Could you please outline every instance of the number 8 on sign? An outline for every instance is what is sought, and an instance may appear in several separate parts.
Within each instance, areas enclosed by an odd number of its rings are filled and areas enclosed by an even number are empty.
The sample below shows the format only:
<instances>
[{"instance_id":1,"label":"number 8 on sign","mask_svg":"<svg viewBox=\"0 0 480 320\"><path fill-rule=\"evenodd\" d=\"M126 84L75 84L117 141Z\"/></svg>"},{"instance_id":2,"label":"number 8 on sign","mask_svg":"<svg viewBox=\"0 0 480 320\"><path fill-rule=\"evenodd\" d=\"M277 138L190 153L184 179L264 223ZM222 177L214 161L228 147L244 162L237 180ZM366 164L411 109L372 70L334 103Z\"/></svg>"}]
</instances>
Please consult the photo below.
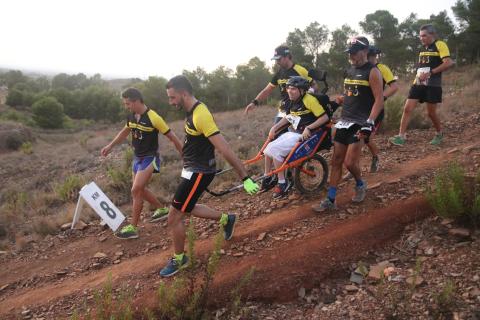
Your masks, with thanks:
<instances>
[{"instance_id":1,"label":"number 8 on sign","mask_svg":"<svg viewBox=\"0 0 480 320\"><path fill-rule=\"evenodd\" d=\"M106 213L110 218L114 219L116 218L116 214L114 210L108 206L108 205L105 201L101 201L100 204L100 206Z\"/></svg>"}]
</instances>

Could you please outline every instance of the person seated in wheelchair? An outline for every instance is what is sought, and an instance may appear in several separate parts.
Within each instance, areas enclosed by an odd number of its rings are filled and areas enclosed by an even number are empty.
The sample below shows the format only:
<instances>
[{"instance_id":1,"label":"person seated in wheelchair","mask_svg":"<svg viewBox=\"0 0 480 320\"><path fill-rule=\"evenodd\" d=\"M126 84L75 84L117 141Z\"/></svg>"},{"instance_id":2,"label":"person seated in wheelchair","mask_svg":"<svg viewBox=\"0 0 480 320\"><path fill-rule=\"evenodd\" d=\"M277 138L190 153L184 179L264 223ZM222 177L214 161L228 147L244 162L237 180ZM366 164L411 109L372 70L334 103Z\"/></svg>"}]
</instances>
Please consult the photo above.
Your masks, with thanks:
<instances>
[{"instance_id":1,"label":"person seated in wheelchair","mask_svg":"<svg viewBox=\"0 0 480 320\"><path fill-rule=\"evenodd\" d=\"M264 151L265 159L265 174L268 174L271 170L269 159L272 159L276 170L280 167L291 150L299 141L306 140L311 137L313 132L329 122L329 117L324 107L316 97L308 93L310 86L310 82L306 79L299 76L293 76L287 81L286 88L289 98L286 102L286 115L270 129L269 135L269 139L273 141L268 144ZM273 198L279 198L285 196L291 186L291 182L285 179L285 173L282 171L278 173L278 182L274 190ZM265 178L262 182L262 189L267 190L268 186L272 184L272 176ZM276 132L287 126L289 127L289 131L283 134L274 140Z\"/></svg>"}]
</instances>

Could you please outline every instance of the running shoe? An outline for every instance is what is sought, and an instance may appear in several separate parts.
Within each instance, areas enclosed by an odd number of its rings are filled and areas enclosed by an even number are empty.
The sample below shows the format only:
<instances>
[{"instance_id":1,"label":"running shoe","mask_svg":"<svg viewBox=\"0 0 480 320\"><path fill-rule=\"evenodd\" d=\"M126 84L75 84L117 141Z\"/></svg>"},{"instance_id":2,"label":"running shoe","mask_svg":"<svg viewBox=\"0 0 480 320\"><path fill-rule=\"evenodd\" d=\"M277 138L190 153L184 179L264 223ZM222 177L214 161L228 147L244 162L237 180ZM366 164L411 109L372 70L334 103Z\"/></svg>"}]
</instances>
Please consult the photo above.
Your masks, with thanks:
<instances>
[{"instance_id":1,"label":"running shoe","mask_svg":"<svg viewBox=\"0 0 480 320\"><path fill-rule=\"evenodd\" d=\"M134 239L138 238L138 232L136 227L131 224L129 224L121 229L119 232L115 233L115 235L117 238L124 239Z\"/></svg>"},{"instance_id":2,"label":"running shoe","mask_svg":"<svg viewBox=\"0 0 480 320\"><path fill-rule=\"evenodd\" d=\"M378 171L379 165L379 157L377 156L373 156L372 159L370 170L371 173L374 173Z\"/></svg>"},{"instance_id":3,"label":"running shoe","mask_svg":"<svg viewBox=\"0 0 480 320\"><path fill-rule=\"evenodd\" d=\"M276 199L281 198L287 195L288 194L289 186L289 182L287 181L284 183L278 183L275 187L273 193L273 198Z\"/></svg>"},{"instance_id":4,"label":"running shoe","mask_svg":"<svg viewBox=\"0 0 480 320\"><path fill-rule=\"evenodd\" d=\"M155 210L151 217L150 223L151 222L155 222L164 220L168 217L169 209L168 207L162 207L164 208L159 208Z\"/></svg>"},{"instance_id":5,"label":"running shoe","mask_svg":"<svg viewBox=\"0 0 480 320\"><path fill-rule=\"evenodd\" d=\"M277 180L275 175L267 177L266 178L262 180L261 187L261 191L265 192L275 187Z\"/></svg>"},{"instance_id":6,"label":"running shoe","mask_svg":"<svg viewBox=\"0 0 480 320\"><path fill-rule=\"evenodd\" d=\"M236 215L232 214L230 214L229 213L227 222L224 227L224 238L225 240L229 240L233 237L235 226L235 224L237 220Z\"/></svg>"},{"instance_id":7,"label":"running shoe","mask_svg":"<svg viewBox=\"0 0 480 320\"><path fill-rule=\"evenodd\" d=\"M363 181L363 185L361 186L356 186L355 189L355 195L352 199L352 202L356 202L357 203L361 202L365 199L367 188L367 182L365 181Z\"/></svg>"},{"instance_id":8,"label":"running shoe","mask_svg":"<svg viewBox=\"0 0 480 320\"><path fill-rule=\"evenodd\" d=\"M330 199L326 198L317 205L313 205L312 208L315 212L320 213L337 209L335 202L332 202Z\"/></svg>"},{"instance_id":9,"label":"running shoe","mask_svg":"<svg viewBox=\"0 0 480 320\"><path fill-rule=\"evenodd\" d=\"M401 137L402 136L397 135L395 136L390 138L389 141L391 144L399 146L404 146L406 142L406 139Z\"/></svg>"},{"instance_id":10,"label":"running shoe","mask_svg":"<svg viewBox=\"0 0 480 320\"><path fill-rule=\"evenodd\" d=\"M441 144L443 140L443 133L437 133L431 141L430 144L433 145L437 146Z\"/></svg>"},{"instance_id":11,"label":"running shoe","mask_svg":"<svg viewBox=\"0 0 480 320\"><path fill-rule=\"evenodd\" d=\"M160 272L160 276L165 277L169 277L174 275L179 271L187 266L188 262L188 256L184 255L180 264L174 257L170 258L167 264Z\"/></svg>"}]
</instances>

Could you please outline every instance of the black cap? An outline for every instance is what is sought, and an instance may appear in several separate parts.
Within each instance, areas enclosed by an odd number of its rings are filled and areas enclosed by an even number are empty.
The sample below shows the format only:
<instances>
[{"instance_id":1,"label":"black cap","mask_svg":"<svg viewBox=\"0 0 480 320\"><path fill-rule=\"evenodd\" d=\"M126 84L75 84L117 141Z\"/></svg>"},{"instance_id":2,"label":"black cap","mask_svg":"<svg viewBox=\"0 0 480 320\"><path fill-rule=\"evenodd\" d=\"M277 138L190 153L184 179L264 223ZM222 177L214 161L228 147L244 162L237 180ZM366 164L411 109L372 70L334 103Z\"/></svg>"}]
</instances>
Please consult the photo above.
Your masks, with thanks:
<instances>
[{"instance_id":1,"label":"black cap","mask_svg":"<svg viewBox=\"0 0 480 320\"><path fill-rule=\"evenodd\" d=\"M381 53L381 50L378 48L374 46L371 46L369 47L368 56L371 56L376 55Z\"/></svg>"},{"instance_id":2,"label":"black cap","mask_svg":"<svg viewBox=\"0 0 480 320\"><path fill-rule=\"evenodd\" d=\"M271 60L277 60L283 57L290 55L290 50L288 46L282 45L280 46L278 46L275 50L274 55Z\"/></svg>"},{"instance_id":3,"label":"black cap","mask_svg":"<svg viewBox=\"0 0 480 320\"><path fill-rule=\"evenodd\" d=\"M368 39L362 36L361 36L350 39L348 43L348 48L344 51L351 54L357 53L359 51L370 48L369 47L369 43Z\"/></svg>"}]
</instances>

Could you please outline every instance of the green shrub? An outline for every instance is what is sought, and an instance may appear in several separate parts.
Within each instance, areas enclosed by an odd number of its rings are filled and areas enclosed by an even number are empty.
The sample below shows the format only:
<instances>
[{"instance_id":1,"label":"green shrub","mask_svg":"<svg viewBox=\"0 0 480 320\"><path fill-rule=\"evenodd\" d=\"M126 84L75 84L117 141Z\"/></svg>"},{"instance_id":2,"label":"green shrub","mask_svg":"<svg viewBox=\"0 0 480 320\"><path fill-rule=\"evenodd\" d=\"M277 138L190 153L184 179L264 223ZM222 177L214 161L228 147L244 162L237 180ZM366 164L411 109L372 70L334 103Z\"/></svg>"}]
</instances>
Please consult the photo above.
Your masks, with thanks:
<instances>
[{"instance_id":1,"label":"green shrub","mask_svg":"<svg viewBox=\"0 0 480 320\"><path fill-rule=\"evenodd\" d=\"M23 210L25 208L29 201L27 192L21 191L20 192L19 187L16 187L16 186L6 190L2 195L1 198L1 202L3 202L8 210L15 214L17 214L19 210Z\"/></svg>"},{"instance_id":2,"label":"green shrub","mask_svg":"<svg viewBox=\"0 0 480 320\"><path fill-rule=\"evenodd\" d=\"M476 228L480 218L480 179L473 179L465 176L465 172L461 166L456 162L452 162L438 172L435 177L433 187L427 187L427 198L437 214L443 218L448 218L456 220L461 223L466 223L470 222Z\"/></svg>"},{"instance_id":3,"label":"green shrub","mask_svg":"<svg viewBox=\"0 0 480 320\"><path fill-rule=\"evenodd\" d=\"M6 99L6 104L12 107L21 106L23 102L23 92L17 89L12 89L11 91L10 89Z\"/></svg>"},{"instance_id":4,"label":"green shrub","mask_svg":"<svg viewBox=\"0 0 480 320\"><path fill-rule=\"evenodd\" d=\"M11 150L18 150L24 142L23 141L22 137L17 135L10 135L6 137L5 142L7 148Z\"/></svg>"},{"instance_id":5,"label":"green shrub","mask_svg":"<svg viewBox=\"0 0 480 320\"><path fill-rule=\"evenodd\" d=\"M452 280L447 280L447 281L442 289L439 293L434 294L434 301L437 308L432 308L432 315L434 319L445 319L452 318L452 310L456 307L457 303L457 297L455 284Z\"/></svg>"},{"instance_id":6,"label":"green shrub","mask_svg":"<svg viewBox=\"0 0 480 320\"><path fill-rule=\"evenodd\" d=\"M40 127L45 128L51 128L51 129L63 127L63 120L64 114L63 109L63 105L56 100L55 98L51 97L44 97L37 101L33 104L32 109L34 115L33 117L35 121Z\"/></svg>"},{"instance_id":7,"label":"green shrub","mask_svg":"<svg viewBox=\"0 0 480 320\"><path fill-rule=\"evenodd\" d=\"M386 101L384 106L385 112L385 117L382 126L386 131L391 131L398 130L403 112L404 98L399 96L393 96Z\"/></svg>"},{"instance_id":8,"label":"green shrub","mask_svg":"<svg viewBox=\"0 0 480 320\"><path fill-rule=\"evenodd\" d=\"M32 144L31 142L24 142L20 147L21 151L26 154L31 154L33 153L33 149Z\"/></svg>"},{"instance_id":9,"label":"green shrub","mask_svg":"<svg viewBox=\"0 0 480 320\"><path fill-rule=\"evenodd\" d=\"M13 121L22 123L23 124L29 126L35 126L36 124L28 113L22 112L12 109L10 109L0 114L0 119Z\"/></svg>"},{"instance_id":10,"label":"green shrub","mask_svg":"<svg viewBox=\"0 0 480 320\"><path fill-rule=\"evenodd\" d=\"M59 198L66 202L76 200L78 193L83 186L84 182L82 178L76 175L72 175L67 177L63 183L60 183L55 186L54 189L56 193Z\"/></svg>"},{"instance_id":11,"label":"green shrub","mask_svg":"<svg viewBox=\"0 0 480 320\"><path fill-rule=\"evenodd\" d=\"M83 317L78 316L80 312L77 309L72 316L71 320L87 319L104 320L130 320L134 319L132 304L132 295L128 288L122 288L119 298L115 297L112 284L111 274L109 274L106 282L101 290L95 291L94 296L95 306Z\"/></svg>"}]
</instances>

